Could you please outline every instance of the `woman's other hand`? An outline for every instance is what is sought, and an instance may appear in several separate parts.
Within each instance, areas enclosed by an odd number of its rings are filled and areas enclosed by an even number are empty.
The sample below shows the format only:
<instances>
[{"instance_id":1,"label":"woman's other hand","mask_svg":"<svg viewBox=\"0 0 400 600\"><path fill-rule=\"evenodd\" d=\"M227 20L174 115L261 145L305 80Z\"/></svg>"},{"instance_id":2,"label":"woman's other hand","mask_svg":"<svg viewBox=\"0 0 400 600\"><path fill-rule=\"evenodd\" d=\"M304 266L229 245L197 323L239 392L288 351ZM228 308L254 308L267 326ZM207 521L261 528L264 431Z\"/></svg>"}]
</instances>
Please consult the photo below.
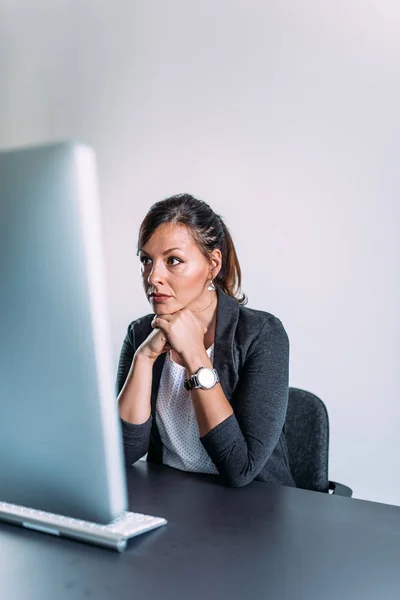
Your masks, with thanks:
<instances>
[{"instance_id":1,"label":"woman's other hand","mask_svg":"<svg viewBox=\"0 0 400 600\"><path fill-rule=\"evenodd\" d=\"M204 352L204 335L208 330L189 308L184 308L172 314L156 315L152 322L152 327L159 331L162 331L167 342L184 361L186 357Z\"/></svg>"},{"instance_id":2,"label":"woman's other hand","mask_svg":"<svg viewBox=\"0 0 400 600\"><path fill-rule=\"evenodd\" d=\"M160 355L164 353L169 351L171 348L166 335L162 329L154 329L139 347L136 351L135 356L139 356L144 357L154 362L158 357Z\"/></svg>"}]
</instances>

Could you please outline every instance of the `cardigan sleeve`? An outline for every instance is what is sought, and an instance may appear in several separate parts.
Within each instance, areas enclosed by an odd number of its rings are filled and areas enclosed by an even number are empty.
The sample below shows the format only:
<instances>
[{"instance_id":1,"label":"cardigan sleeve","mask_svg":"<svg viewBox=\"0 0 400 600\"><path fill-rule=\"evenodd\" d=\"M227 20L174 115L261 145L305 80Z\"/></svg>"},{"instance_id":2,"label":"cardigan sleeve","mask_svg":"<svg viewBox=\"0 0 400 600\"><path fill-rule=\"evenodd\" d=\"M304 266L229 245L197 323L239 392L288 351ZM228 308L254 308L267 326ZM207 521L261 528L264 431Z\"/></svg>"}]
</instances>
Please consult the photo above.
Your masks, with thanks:
<instances>
[{"instance_id":1,"label":"cardigan sleeve","mask_svg":"<svg viewBox=\"0 0 400 600\"><path fill-rule=\"evenodd\" d=\"M271 456L280 438L286 416L288 399L289 355L289 339L280 320L271 315L262 327L257 336L250 345L245 362L239 376L239 381L233 393L231 402L234 413L202 437L201 441L207 452L215 464L221 476L229 486L240 487L249 483L258 475Z\"/></svg>"},{"instance_id":2,"label":"cardigan sleeve","mask_svg":"<svg viewBox=\"0 0 400 600\"><path fill-rule=\"evenodd\" d=\"M125 462L126 466L130 466L138 460L148 452L152 422L152 415L144 424L132 424L120 418L122 433ZM133 326L130 325L123 343L120 355L117 374L116 389L117 396L119 395L123 387L131 367L135 351L135 340Z\"/></svg>"}]
</instances>

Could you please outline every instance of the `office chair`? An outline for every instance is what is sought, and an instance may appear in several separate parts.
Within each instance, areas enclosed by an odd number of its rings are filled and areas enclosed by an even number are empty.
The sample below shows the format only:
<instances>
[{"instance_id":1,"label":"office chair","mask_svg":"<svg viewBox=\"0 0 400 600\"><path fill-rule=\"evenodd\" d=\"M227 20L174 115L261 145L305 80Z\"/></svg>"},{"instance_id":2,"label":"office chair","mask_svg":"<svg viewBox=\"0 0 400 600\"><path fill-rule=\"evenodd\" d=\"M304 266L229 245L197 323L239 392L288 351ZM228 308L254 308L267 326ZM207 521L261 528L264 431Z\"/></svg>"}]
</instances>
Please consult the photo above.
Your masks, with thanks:
<instances>
[{"instance_id":1,"label":"office chair","mask_svg":"<svg viewBox=\"0 0 400 600\"><path fill-rule=\"evenodd\" d=\"M307 391L290 387L287 413L284 430L288 448L291 471L297 487L309 490L335 494L347 497L352 497L352 489L340 483L329 481L328 476L329 432L329 420L327 410L323 402L315 395Z\"/></svg>"}]
</instances>

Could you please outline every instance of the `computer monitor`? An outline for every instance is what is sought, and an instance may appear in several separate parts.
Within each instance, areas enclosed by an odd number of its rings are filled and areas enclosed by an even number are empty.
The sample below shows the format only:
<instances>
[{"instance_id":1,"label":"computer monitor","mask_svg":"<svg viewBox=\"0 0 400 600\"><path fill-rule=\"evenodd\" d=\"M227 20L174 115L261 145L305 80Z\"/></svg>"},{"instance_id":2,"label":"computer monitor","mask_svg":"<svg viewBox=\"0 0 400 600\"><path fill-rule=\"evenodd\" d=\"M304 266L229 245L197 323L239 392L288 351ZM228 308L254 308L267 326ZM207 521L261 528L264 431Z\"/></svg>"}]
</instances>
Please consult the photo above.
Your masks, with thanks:
<instances>
[{"instance_id":1,"label":"computer monitor","mask_svg":"<svg viewBox=\"0 0 400 600\"><path fill-rule=\"evenodd\" d=\"M94 153L88 146L71 143L62 143L0 152L0 500L99 523L107 523L127 510L127 498L120 425L114 389L114 374L109 327Z\"/></svg>"}]
</instances>

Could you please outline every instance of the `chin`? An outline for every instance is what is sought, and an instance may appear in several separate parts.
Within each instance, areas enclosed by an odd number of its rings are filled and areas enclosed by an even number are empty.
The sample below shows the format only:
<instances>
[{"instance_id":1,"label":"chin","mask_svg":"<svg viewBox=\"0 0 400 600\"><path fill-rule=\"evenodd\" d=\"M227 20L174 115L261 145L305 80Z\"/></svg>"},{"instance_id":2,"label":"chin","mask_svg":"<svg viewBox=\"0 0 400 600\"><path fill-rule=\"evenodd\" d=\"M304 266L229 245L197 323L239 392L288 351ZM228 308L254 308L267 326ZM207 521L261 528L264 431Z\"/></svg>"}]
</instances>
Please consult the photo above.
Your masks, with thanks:
<instances>
[{"instance_id":1,"label":"chin","mask_svg":"<svg viewBox=\"0 0 400 600\"><path fill-rule=\"evenodd\" d=\"M184 306L179 303L175 302L171 303L166 303L168 304L150 302L151 305L154 313L155 313L159 316L162 316L164 314L172 314L184 308Z\"/></svg>"},{"instance_id":2,"label":"chin","mask_svg":"<svg viewBox=\"0 0 400 600\"><path fill-rule=\"evenodd\" d=\"M161 308L162 307L158 308L157 305L155 306L153 306L153 311L157 316L161 316L165 314L171 314L176 311L173 311L171 313L171 310L166 310L165 307Z\"/></svg>"}]
</instances>

